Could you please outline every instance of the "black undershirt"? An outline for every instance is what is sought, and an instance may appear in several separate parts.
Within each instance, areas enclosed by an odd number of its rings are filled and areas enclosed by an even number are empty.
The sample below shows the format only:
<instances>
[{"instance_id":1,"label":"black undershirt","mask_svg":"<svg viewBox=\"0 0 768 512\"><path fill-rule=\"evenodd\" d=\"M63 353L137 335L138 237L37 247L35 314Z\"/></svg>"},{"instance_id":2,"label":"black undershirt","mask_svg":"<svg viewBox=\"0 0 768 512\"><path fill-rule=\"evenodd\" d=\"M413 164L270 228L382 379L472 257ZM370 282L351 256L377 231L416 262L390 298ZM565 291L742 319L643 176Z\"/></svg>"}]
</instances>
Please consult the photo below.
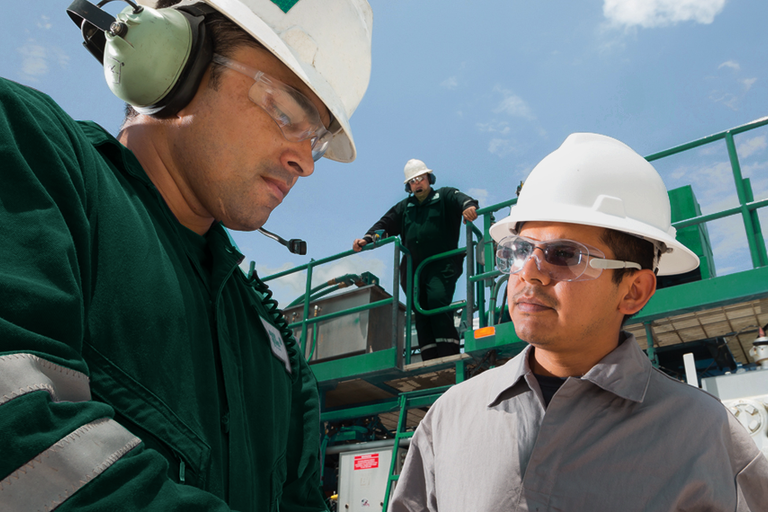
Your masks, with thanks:
<instances>
[{"instance_id":1,"label":"black undershirt","mask_svg":"<svg viewBox=\"0 0 768 512\"><path fill-rule=\"evenodd\" d=\"M562 385L566 379L564 378L534 374L537 380L545 402L545 407L548 406L553 396Z\"/></svg>"}]
</instances>

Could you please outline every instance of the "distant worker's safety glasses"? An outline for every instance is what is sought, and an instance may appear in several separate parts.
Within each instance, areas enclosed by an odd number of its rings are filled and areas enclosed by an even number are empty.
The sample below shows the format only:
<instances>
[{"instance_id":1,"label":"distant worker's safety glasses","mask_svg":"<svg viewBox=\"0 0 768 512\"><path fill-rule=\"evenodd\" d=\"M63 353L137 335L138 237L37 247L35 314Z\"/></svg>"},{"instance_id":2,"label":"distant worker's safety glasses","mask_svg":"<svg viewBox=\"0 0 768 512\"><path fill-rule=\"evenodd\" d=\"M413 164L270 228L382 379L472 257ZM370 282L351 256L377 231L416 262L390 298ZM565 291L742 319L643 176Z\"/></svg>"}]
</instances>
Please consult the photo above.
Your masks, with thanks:
<instances>
[{"instance_id":1,"label":"distant worker's safety glasses","mask_svg":"<svg viewBox=\"0 0 768 512\"><path fill-rule=\"evenodd\" d=\"M562 239L552 240L545 242L536 241L519 235L512 235L504 238L499 242L496 254L496 265L501 272L507 274L516 274L522 270L530 258L534 257L536 266L539 271L548 275L554 281L582 281L595 279L601 275L603 269L620 269L624 268L641 269L640 264L634 262L606 259L604 254L598 249L572 240Z\"/></svg>"},{"instance_id":2,"label":"distant worker's safety glasses","mask_svg":"<svg viewBox=\"0 0 768 512\"><path fill-rule=\"evenodd\" d=\"M249 99L268 113L277 124L286 139L295 142L310 140L313 160L317 161L325 154L332 139L341 129L331 132L323 125L321 118L314 104L306 96L296 89L262 72L218 54L214 54L213 61L217 63L251 78L256 81L249 90Z\"/></svg>"},{"instance_id":3,"label":"distant worker's safety glasses","mask_svg":"<svg viewBox=\"0 0 768 512\"><path fill-rule=\"evenodd\" d=\"M424 180L425 176L426 175L420 175L408 180L409 185L410 184L415 184L419 183Z\"/></svg>"}]
</instances>

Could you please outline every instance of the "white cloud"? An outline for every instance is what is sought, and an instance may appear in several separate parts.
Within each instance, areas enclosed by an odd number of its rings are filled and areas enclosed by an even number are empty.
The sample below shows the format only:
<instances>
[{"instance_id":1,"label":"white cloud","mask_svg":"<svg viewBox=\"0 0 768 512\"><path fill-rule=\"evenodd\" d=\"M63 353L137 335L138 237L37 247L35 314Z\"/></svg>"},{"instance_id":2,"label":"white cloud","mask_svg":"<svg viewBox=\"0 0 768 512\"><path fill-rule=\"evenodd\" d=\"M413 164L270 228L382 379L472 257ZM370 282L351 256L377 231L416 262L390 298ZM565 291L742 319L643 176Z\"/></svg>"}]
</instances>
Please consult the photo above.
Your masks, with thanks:
<instances>
[{"instance_id":1,"label":"white cloud","mask_svg":"<svg viewBox=\"0 0 768 512\"><path fill-rule=\"evenodd\" d=\"M48 16L42 15L41 20L37 22L37 27L43 29L47 30L51 28L52 24L50 23L50 19Z\"/></svg>"},{"instance_id":2,"label":"white cloud","mask_svg":"<svg viewBox=\"0 0 768 512\"><path fill-rule=\"evenodd\" d=\"M506 139L502 139L494 138L489 143L488 149L490 153L495 154L500 157L503 157L507 155L516 151L516 148L512 141Z\"/></svg>"},{"instance_id":3,"label":"white cloud","mask_svg":"<svg viewBox=\"0 0 768 512\"><path fill-rule=\"evenodd\" d=\"M737 62L728 60L730 61L728 61L724 62L718 66L718 69L725 67L728 67L736 71L740 71L740 66Z\"/></svg>"},{"instance_id":4,"label":"white cloud","mask_svg":"<svg viewBox=\"0 0 768 512\"><path fill-rule=\"evenodd\" d=\"M714 78L720 80L720 87L712 91L709 96L712 101L720 103L735 111L737 110L741 101L756 83L758 79L754 77L750 78L743 78L739 76L741 73L740 63L730 60L720 64L717 69L728 68L733 72L722 76Z\"/></svg>"},{"instance_id":5,"label":"white cloud","mask_svg":"<svg viewBox=\"0 0 768 512\"><path fill-rule=\"evenodd\" d=\"M698 169L692 176L692 182L698 184L710 186L716 194L721 194L725 187L729 187L733 190L733 172L729 161L723 161Z\"/></svg>"},{"instance_id":6,"label":"white cloud","mask_svg":"<svg viewBox=\"0 0 768 512\"><path fill-rule=\"evenodd\" d=\"M731 93L723 93L720 91L714 91L710 94L709 99L717 103L721 103L731 109L735 111L737 110L737 105L739 98L735 95Z\"/></svg>"},{"instance_id":7,"label":"white cloud","mask_svg":"<svg viewBox=\"0 0 768 512\"><path fill-rule=\"evenodd\" d=\"M458 86L458 82L456 77L452 76L441 82L440 86L447 89L452 90L457 88Z\"/></svg>"},{"instance_id":8,"label":"white cloud","mask_svg":"<svg viewBox=\"0 0 768 512\"><path fill-rule=\"evenodd\" d=\"M743 221L741 215L733 215L707 224L709 234L716 266L717 275L720 276L747 269L752 267Z\"/></svg>"},{"instance_id":9,"label":"white cloud","mask_svg":"<svg viewBox=\"0 0 768 512\"><path fill-rule=\"evenodd\" d=\"M66 67L69 61L69 57L61 50L55 47L47 47L39 44L33 39L29 39L25 45L17 49L18 53L22 56L22 67L21 71L24 76L30 80L34 81L50 72L50 63L58 63L61 68Z\"/></svg>"},{"instance_id":10,"label":"white cloud","mask_svg":"<svg viewBox=\"0 0 768 512\"><path fill-rule=\"evenodd\" d=\"M757 78L747 78L749 79L745 79L741 80L741 82L744 86L745 87L745 91L748 91L754 84L757 80Z\"/></svg>"},{"instance_id":11,"label":"white cloud","mask_svg":"<svg viewBox=\"0 0 768 512\"><path fill-rule=\"evenodd\" d=\"M505 113L512 116L531 120L536 119L532 111L524 100L509 90L496 86L493 92L499 92L503 95L503 99L493 111L495 113Z\"/></svg>"},{"instance_id":12,"label":"white cloud","mask_svg":"<svg viewBox=\"0 0 768 512\"><path fill-rule=\"evenodd\" d=\"M18 49L18 50L22 57L22 73L32 78L44 75L48 72L48 66L45 47L33 43L33 42L29 42L24 46Z\"/></svg>"},{"instance_id":13,"label":"white cloud","mask_svg":"<svg viewBox=\"0 0 768 512\"><path fill-rule=\"evenodd\" d=\"M764 136L757 136L746 140L738 145L737 152L740 158L747 158L752 155L765 149L768 145L765 134Z\"/></svg>"},{"instance_id":14,"label":"white cloud","mask_svg":"<svg viewBox=\"0 0 768 512\"><path fill-rule=\"evenodd\" d=\"M603 13L611 24L628 28L638 26L645 28L673 25L681 22L690 21L705 24L712 23L716 15L720 13L724 7L726 0L604 0Z\"/></svg>"},{"instance_id":15,"label":"white cloud","mask_svg":"<svg viewBox=\"0 0 768 512\"><path fill-rule=\"evenodd\" d=\"M341 260L329 265L317 267L313 272L313 285L318 285L331 279L343 276L347 274L360 274L364 272L369 272L378 277L384 285L388 281L390 276L383 275L386 269L386 265L382 260L375 258L369 258L360 257Z\"/></svg>"},{"instance_id":16,"label":"white cloud","mask_svg":"<svg viewBox=\"0 0 768 512\"><path fill-rule=\"evenodd\" d=\"M488 205L489 192L485 189L470 188L467 192L470 196L478 200L479 203L482 209L484 205Z\"/></svg>"},{"instance_id":17,"label":"white cloud","mask_svg":"<svg viewBox=\"0 0 768 512\"><path fill-rule=\"evenodd\" d=\"M669 174L669 176L672 181L669 187L675 186L675 183L683 178L688 175L692 168L691 166L684 165L678 167Z\"/></svg>"},{"instance_id":18,"label":"white cloud","mask_svg":"<svg viewBox=\"0 0 768 512\"><path fill-rule=\"evenodd\" d=\"M491 122L487 123L477 123L476 125L479 131L484 132L493 133L497 133L503 135L507 135L510 131L510 127L508 122Z\"/></svg>"}]
</instances>

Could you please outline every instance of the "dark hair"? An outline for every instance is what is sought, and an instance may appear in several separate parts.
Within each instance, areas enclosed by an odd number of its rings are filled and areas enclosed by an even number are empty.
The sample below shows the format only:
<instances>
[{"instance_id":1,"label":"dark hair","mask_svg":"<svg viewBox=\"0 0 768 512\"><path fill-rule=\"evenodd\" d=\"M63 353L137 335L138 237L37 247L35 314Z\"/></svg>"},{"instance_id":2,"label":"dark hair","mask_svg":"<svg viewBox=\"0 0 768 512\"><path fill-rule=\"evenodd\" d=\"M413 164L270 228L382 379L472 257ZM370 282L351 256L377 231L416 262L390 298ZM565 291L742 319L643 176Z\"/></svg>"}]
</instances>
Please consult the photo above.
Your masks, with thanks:
<instances>
[{"instance_id":1,"label":"dark hair","mask_svg":"<svg viewBox=\"0 0 768 512\"><path fill-rule=\"evenodd\" d=\"M653 243L638 237L622 232L611 229L605 229L600 238L603 243L609 247L614 254L614 259L639 263L643 269L653 269L655 247ZM620 284L625 275L631 275L635 273L637 269L615 269L611 280L616 284Z\"/></svg>"},{"instance_id":2,"label":"dark hair","mask_svg":"<svg viewBox=\"0 0 768 512\"><path fill-rule=\"evenodd\" d=\"M230 58L238 47L247 46L264 49L264 46L257 41L249 34L229 18L218 12L206 15L204 23L212 42L213 52ZM212 62L210 79L207 86L217 91L223 66ZM125 104L125 117L123 124L136 117L139 113L129 104ZM171 7L181 0L158 0L156 7L158 9Z\"/></svg>"},{"instance_id":3,"label":"dark hair","mask_svg":"<svg viewBox=\"0 0 768 512\"><path fill-rule=\"evenodd\" d=\"M603 243L609 247L614 254L614 259L639 263L643 269L652 269L655 273L654 262L654 258L656 250L653 243L638 237L622 232L606 228L600 238ZM620 284L624 277L636 273L637 269L614 269L612 277L612 282L616 285ZM622 328L628 319L634 315L625 315L621 322Z\"/></svg>"}]
</instances>

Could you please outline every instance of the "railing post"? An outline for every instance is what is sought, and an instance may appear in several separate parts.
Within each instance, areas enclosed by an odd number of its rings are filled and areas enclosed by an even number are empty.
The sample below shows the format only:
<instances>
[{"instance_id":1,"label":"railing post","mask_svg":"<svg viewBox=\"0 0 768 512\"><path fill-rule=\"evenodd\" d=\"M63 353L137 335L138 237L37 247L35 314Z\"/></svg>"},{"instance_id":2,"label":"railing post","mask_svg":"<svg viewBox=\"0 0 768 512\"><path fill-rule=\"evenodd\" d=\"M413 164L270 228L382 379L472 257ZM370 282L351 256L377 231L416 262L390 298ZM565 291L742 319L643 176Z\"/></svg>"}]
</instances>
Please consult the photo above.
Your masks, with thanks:
<instances>
[{"instance_id":1,"label":"railing post","mask_svg":"<svg viewBox=\"0 0 768 512\"><path fill-rule=\"evenodd\" d=\"M766 265L762 260L755 237L755 227L752 221L752 216L750 211L746 205L749 202L745 190L744 183L732 134L729 130L725 135L726 143L732 169L736 189L749 247L752 261L754 269Z\"/></svg>"},{"instance_id":2,"label":"railing post","mask_svg":"<svg viewBox=\"0 0 768 512\"><path fill-rule=\"evenodd\" d=\"M396 350L396 367L403 368L403 358L404 342L402 345L398 343L399 337L399 289L400 285L399 266L400 255L399 244L397 241L394 245L394 255L393 290L392 295L393 299L392 304L392 345Z\"/></svg>"},{"instance_id":3,"label":"railing post","mask_svg":"<svg viewBox=\"0 0 768 512\"><path fill-rule=\"evenodd\" d=\"M304 307L303 311L302 330L300 344L302 351L302 356L306 358L307 327L307 322L309 315L309 309L311 294L311 286L313 266L315 260L311 258L307 268L307 279L305 289ZM314 323L313 328L314 330L318 329L319 325Z\"/></svg>"},{"instance_id":4,"label":"railing post","mask_svg":"<svg viewBox=\"0 0 768 512\"><path fill-rule=\"evenodd\" d=\"M406 306L405 329L405 363L406 365L410 364L411 360L412 341L411 338L412 327L413 289L413 272L411 254L406 250ZM396 271L399 272L399 267L396 267ZM399 242L396 242L399 246Z\"/></svg>"},{"instance_id":5,"label":"railing post","mask_svg":"<svg viewBox=\"0 0 768 512\"><path fill-rule=\"evenodd\" d=\"M466 265L467 269L466 276L466 299L465 316L468 327L471 331L473 325L474 307L475 302L474 291L474 287L471 278L473 276L475 267L474 246L472 224L467 221L466 224ZM483 316L481 313L480 318L480 325L484 327Z\"/></svg>"}]
</instances>

